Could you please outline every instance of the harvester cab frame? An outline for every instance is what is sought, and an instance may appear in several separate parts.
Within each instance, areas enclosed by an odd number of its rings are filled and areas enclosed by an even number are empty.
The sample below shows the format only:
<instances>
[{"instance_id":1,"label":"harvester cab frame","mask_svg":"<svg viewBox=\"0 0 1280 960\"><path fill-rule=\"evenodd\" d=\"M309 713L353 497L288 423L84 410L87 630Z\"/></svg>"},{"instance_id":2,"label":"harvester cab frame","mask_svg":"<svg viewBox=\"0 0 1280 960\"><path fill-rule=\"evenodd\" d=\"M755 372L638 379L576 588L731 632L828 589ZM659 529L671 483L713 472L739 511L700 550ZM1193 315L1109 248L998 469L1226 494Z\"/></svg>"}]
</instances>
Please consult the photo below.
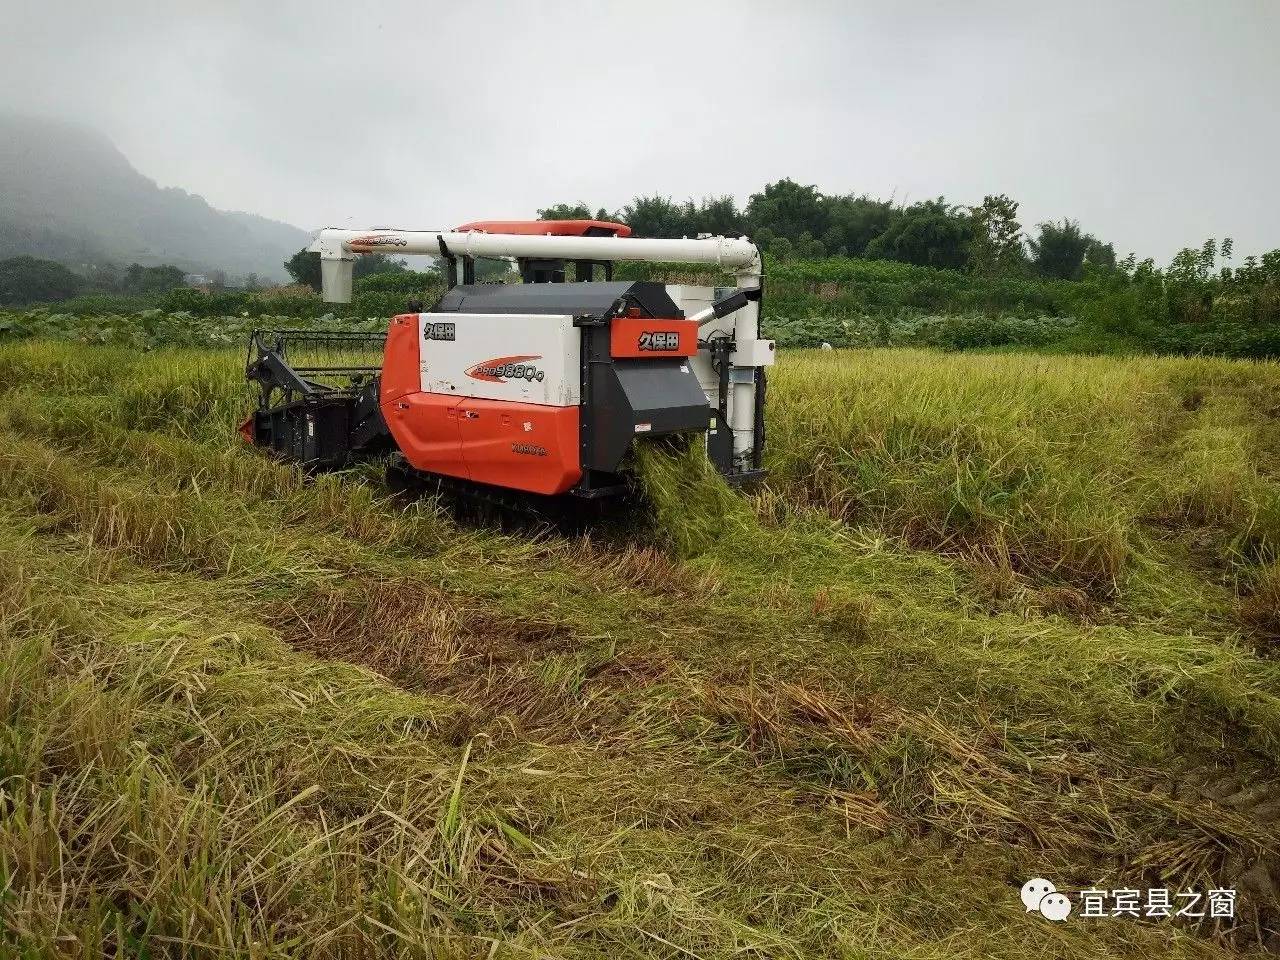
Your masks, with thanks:
<instances>
[{"instance_id":1,"label":"harvester cab frame","mask_svg":"<svg viewBox=\"0 0 1280 960\"><path fill-rule=\"evenodd\" d=\"M354 259L370 253L431 254L442 263L447 290L430 309L393 316L385 333L255 331L250 343L246 377L260 386L258 407L240 430L248 441L311 469L339 468L369 457L395 453L391 469L400 480L442 481L486 491L510 491L546 497L599 498L628 490L625 473L633 443L666 436L705 436L709 459L728 480L739 483L763 477L766 369L774 362L774 343L758 337L763 265L757 248L744 237L634 238L624 224L593 220L473 222L450 231L322 229L309 249L319 254L325 301L350 303ZM735 273L734 289L614 279L614 264L621 260L709 264ZM478 258L503 258L516 263L522 283L476 282Z\"/></svg>"}]
</instances>

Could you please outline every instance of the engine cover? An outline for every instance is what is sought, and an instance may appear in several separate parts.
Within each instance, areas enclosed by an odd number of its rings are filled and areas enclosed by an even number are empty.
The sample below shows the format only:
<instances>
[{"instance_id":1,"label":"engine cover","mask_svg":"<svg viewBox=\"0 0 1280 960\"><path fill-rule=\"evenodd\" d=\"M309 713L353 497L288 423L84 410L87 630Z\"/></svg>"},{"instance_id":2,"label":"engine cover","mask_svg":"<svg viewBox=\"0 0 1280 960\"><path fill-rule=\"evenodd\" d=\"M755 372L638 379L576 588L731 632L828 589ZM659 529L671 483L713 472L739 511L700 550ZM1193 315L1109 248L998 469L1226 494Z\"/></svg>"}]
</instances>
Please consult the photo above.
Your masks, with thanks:
<instances>
[{"instance_id":1,"label":"engine cover","mask_svg":"<svg viewBox=\"0 0 1280 960\"><path fill-rule=\"evenodd\" d=\"M580 386L580 332L569 317L424 313L396 317L391 324L386 349L381 406L385 422L405 458L415 469L492 485L550 495L568 492L582 476L579 450Z\"/></svg>"}]
</instances>

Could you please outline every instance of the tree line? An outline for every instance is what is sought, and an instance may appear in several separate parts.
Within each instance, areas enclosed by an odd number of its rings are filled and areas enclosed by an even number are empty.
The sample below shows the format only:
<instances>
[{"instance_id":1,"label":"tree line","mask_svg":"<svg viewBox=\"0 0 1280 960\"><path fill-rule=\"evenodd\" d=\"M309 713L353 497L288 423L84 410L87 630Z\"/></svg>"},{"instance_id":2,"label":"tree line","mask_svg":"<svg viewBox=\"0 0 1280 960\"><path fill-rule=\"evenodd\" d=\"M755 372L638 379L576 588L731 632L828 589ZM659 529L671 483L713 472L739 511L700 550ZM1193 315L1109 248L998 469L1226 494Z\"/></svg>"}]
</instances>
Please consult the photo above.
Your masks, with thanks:
<instances>
[{"instance_id":1,"label":"tree line","mask_svg":"<svg viewBox=\"0 0 1280 960\"><path fill-rule=\"evenodd\" d=\"M579 203L559 203L537 210L541 219L604 219L626 222L638 236L676 238L701 234L747 234L768 254L779 260L837 257L898 261L920 266L983 272L1021 271L1051 279L1079 280L1088 268L1110 269L1116 266L1115 248L1084 231L1074 219L1038 224L1033 235L1026 235L1017 219L1018 203L1003 195L987 196L980 206L957 205L941 197L904 205L864 195L823 193L817 187L782 178L752 195L742 210L731 195L679 202L663 196L639 196L616 212Z\"/></svg>"},{"instance_id":2,"label":"tree line","mask_svg":"<svg viewBox=\"0 0 1280 960\"><path fill-rule=\"evenodd\" d=\"M544 219L605 219L626 221L638 236L669 237L741 233L752 237L771 259L771 310L777 318L883 316L917 313L965 313L1074 316L1094 327L1147 342L1150 331L1166 331L1180 325L1217 330L1218 341L1162 344L1169 351L1227 352L1235 342L1252 336L1248 356L1280 353L1280 336L1255 343L1259 326L1280 325L1280 250L1237 261L1229 238L1182 250L1165 269L1131 255L1117 261L1114 249L1067 218L1025 230L1018 217L1018 203L1005 195L991 195L975 206L955 205L940 197L906 205L859 195L832 195L785 178L750 196L742 209L731 195L679 202L660 196L637 197L617 211L562 202L536 211ZM229 290L213 270L200 290L186 290L178 267L97 266L73 272L63 265L23 256L0 262L0 304L62 303L68 312L117 311L148 305L212 316L230 313L304 315L321 309L319 255L301 249L283 265L300 287L256 293L253 276L238 290ZM358 258L353 317L396 313L409 298L424 299L442 283L438 270L411 271L403 260L385 255ZM510 278L506 262L480 260L476 273L483 279ZM628 278L643 266L631 264Z\"/></svg>"},{"instance_id":3,"label":"tree line","mask_svg":"<svg viewBox=\"0 0 1280 960\"><path fill-rule=\"evenodd\" d=\"M122 268L113 264L94 265L84 274L74 272L61 263L28 256L19 256L0 261L0 304L22 305L31 303L61 301L90 292L130 296L146 296L163 294L183 284L185 272L173 265L145 266L135 263Z\"/></svg>"}]
</instances>

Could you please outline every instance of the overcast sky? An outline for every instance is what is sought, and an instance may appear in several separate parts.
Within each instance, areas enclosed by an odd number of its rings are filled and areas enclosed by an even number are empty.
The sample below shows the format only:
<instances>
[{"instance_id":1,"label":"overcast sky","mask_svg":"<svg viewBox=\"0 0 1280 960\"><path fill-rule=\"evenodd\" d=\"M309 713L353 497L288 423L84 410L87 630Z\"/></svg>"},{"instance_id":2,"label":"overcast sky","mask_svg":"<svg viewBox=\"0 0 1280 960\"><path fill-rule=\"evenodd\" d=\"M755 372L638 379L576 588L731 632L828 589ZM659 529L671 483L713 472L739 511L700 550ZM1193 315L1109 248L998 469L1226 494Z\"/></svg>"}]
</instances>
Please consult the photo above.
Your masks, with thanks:
<instances>
[{"instance_id":1,"label":"overcast sky","mask_svg":"<svg viewBox=\"0 0 1280 960\"><path fill-rule=\"evenodd\" d=\"M0 39L0 107L83 120L108 134L141 172L166 186L182 186L222 208L246 210L312 228L325 225L443 227L471 219L531 217L539 205L577 200L614 209L639 193L684 198L731 192L743 203L766 182L788 176L831 193L863 192L908 202L942 194L964 204L1001 191L1019 200L1024 225L1069 216L1118 249L1167 260L1180 247L1231 234L1239 255L1280 247L1280 0L1117 0L1106 2L727 2L647 0L636 2L260 2L6 0Z\"/></svg>"}]
</instances>

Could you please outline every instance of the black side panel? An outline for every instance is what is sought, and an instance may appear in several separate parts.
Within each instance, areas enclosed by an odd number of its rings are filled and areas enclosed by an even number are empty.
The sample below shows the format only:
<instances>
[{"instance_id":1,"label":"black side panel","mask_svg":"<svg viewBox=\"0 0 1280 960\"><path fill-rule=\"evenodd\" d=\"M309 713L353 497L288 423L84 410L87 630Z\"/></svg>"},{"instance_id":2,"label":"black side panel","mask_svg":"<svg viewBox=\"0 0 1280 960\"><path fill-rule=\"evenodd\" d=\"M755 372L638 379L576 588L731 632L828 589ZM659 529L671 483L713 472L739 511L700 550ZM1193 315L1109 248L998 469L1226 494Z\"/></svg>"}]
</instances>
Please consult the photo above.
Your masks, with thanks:
<instances>
[{"instance_id":1,"label":"black side panel","mask_svg":"<svg viewBox=\"0 0 1280 960\"><path fill-rule=\"evenodd\" d=\"M459 285L446 292L434 308L432 312L545 314L602 317L619 298L626 297L648 315L663 318L678 318L684 315L668 294L664 284L652 282L604 281L588 282Z\"/></svg>"},{"instance_id":2,"label":"black side panel","mask_svg":"<svg viewBox=\"0 0 1280 960\"><path fill-rule=\"evenodd\" d=\"M352 453L349 441L353 400L348 395L316 396L312 395L254 413L254 440L257 445L268 448L277 455L311 469L339 468L348 464Z\"/></svg>"},{"instance_id":3,"label":"black side panel","mask_svg":"<svg viewBox=\"0 0 1280 960\"><path fill-rule=\"evenodd\" d=\"M340 469L354 462L394 450L395 445L383 419L378 403L380 378L374 378L357 394L337 391L312 393L255 412L252 420L253 442L283 458L297 463L309 470Z\"/></svg>"},{"instance_id":4,"label":"black side panel","mask_svg":"<svg viewBox=\"0 0 1280 960\"><path fill-rule=\"evenodd\" d=\"M395 444L387 427L380 408L380 386L381 376L371 379L355 398L350 417L349 442L353 451L363 454L375 454L396 448Z\"/></svg>"},{"instance_id":5,"label":"black side panel","mask_svg":"<svg viewBox=\"0 0 1280 960\"><path fill-rule=\"evenodd\" d=\"M621 360L614 363L614 373L629 403L637 424L650 423L652 433L669 433L692 429L705 431L709 423L709 404L686 360L672 359L668 360Z\"/></svg>"},{"instance_id":6,"label":"black side panel","mask_svg":"<svg viewBox=\"0 0 1280 960\"><path fill-rule=\"evenodd\" d=\"M685 360L670 360L625 360L591 366L592 404L584 409L583 431L587 433L585 468L616 473L635 437L708 430L711 412L706 397Z\"/></svg>"}]
</instances>

